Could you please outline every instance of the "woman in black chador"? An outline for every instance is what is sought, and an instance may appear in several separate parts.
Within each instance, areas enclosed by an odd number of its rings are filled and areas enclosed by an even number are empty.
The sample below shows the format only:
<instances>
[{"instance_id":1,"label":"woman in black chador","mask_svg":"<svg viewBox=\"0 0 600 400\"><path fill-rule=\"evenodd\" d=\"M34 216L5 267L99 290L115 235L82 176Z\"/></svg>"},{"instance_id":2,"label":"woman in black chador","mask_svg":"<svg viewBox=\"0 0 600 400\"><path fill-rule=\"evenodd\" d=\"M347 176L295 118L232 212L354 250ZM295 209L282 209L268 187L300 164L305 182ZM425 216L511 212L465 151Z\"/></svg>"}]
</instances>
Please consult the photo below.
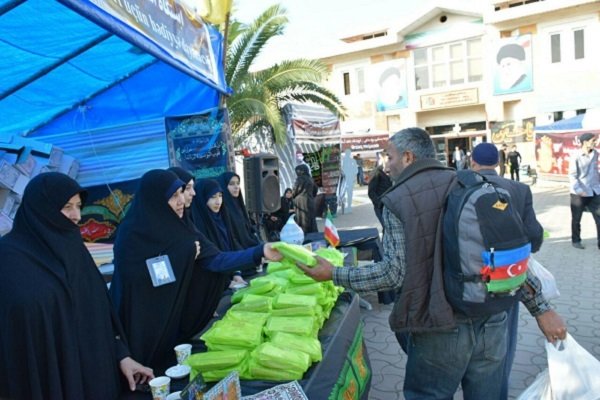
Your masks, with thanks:
<instances>
[{"instance_id":1,"label":"woman in black chador","mask_svg":"<svg viewBox=\"0 0 600 400\"><path fill-rule=\"evenodd\" d=\"M293 199L296 210L296 219L299 226L301 227L305 234L318 231L316 219L316 208L315 199L318 189L312 179L308 166L304 164L299 164L295 169L297 176L293 189Z\"/></svg>"},{"instance_id":2,"label":"woman in black chador","mask_svg":"<svg viewBox=\"0 0 600 400\"><path fill-rule=\"evenodd\" d=\"M119 312L133 355L160 372L175 363L173 347L183 341L187 341L200 327L197 322L205 317L206 307L195 307L190 302L190 292L201 290L196 284L193 272L197 267L216 272L230 272L250 266L260 261L263 256L275 260L282 257L268 245L261 245L237 252L221 252L187 221L183 220L185 204L183 192L185 185L173 172L162 170L151 170L143 176L130 208L118 229L114 250L115 258L115 272L111 286L111 295Z\"/></svg>"},{"instance_id":3,"label":"woman in black chador","mask_svg":"<svg viewBox=\"0 0 600 400\"><path fill-rule=\"evenodd\" d=\"M223 200L224 206L227 210L232 223L236 228L233 232L233 239L237 242L244 248L257 245L260 241L255 226L250 219L248 214L240 188L240 176L233 172L229 171L219 175L218 181L223 191Z\"/></svg>"},{"instance_id":4,"label":"woman in black chador","mask_svg":"<svg viewBox=\"0 0 600 400\"><path fill-rule=\"evenodd\" d=\"M120 375L127 377L130 388L135 390L135 383L142 383L153 377L152 371L132 360L122 334L122 330L109 299L105 283L84 244L77 225L81 217L80 208L87 194L73 179L61 173L43 173L32 179L25 190L22 202L16 214L12 231L0 240L0 398L36 400L71 399L118 399L120 390L119 385Z\"/></svg>"}]
</instances>

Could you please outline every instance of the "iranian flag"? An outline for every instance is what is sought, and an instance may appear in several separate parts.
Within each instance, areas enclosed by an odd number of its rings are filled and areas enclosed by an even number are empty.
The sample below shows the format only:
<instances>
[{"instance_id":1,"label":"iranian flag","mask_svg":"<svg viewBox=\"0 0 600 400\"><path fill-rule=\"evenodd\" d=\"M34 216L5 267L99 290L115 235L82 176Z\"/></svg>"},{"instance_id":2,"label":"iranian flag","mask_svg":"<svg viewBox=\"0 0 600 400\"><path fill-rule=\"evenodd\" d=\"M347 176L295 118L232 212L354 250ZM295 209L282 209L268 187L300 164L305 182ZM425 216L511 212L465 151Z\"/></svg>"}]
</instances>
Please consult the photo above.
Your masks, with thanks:
<instances>
[{"instance_id":1,"label":"iranian flag","mask_svg":"<svg viewBox=\"0 0 600 400\"><path fill-rule=\"evenodd\" d=\"M324 227L324 236L328 243L333 247L337 247L340 243L340 239L338 234L337 229L334 225L332 219L332 215L329 209L328 209Z\"/></svg>"}]
</instances>

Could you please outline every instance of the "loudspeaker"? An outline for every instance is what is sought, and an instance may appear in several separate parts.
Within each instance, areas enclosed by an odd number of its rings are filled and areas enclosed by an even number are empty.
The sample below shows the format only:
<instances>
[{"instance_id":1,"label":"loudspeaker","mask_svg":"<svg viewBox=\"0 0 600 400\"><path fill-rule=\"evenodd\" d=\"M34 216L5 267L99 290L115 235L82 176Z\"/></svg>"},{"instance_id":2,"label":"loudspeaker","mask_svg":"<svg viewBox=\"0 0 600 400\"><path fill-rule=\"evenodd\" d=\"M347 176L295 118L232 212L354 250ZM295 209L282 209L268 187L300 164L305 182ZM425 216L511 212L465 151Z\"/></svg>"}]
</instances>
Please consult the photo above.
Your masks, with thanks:
<instances>
[{"instance_id":1,"label":"loudspeaker","mask_svg":"<svg viewBox=\"0 0 600 400\"><path fill-rule=\"evenodd\" d=\"M279 165L277 156L265 153L260 153L244 158L243 162L245 194L245 203L248 212L255 213L272 213L276 211L280 208Z\"/></svg>"}]
</instances>

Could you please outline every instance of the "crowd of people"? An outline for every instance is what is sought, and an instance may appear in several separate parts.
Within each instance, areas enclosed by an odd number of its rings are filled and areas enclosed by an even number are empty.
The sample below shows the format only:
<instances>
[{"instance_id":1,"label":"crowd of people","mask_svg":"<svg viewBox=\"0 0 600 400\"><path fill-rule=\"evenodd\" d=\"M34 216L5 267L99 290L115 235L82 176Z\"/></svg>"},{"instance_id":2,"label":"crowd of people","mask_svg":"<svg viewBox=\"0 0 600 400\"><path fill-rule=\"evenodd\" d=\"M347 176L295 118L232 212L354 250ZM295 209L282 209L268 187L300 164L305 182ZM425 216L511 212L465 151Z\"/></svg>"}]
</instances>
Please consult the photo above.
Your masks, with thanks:
<instances>
[{"instance_id":1,"label":"crowd of people","mask_svg":"<svg viewBox=\"0 0 600 400\"><path fill-rule=\"evenodd\" d=\"M197 179L189 172L177 167L166 170L150 170L141 177L134 199L119 226L114 246L114 273L109 292L77 228L87 193L76 181L61 173L44 173L33 178L27 186L11 232L0 239L0 320L12 322L0 325L0 399L118 399L123 380L131 391L176 363L173 346L188 341L211 321L223 293L232 282L244 284L243 271L254 271L263 259L279 260L282 255L261 240L245 208L238 175L229 171L214 179ZM398 290L389 323L407 357L404 395L406 399L451 398L461 384L465 399L506 399L510 372L516 349L519 305L483 316L466 315L451 302L444 288L445 256L441 221L448 197L460 173L437 162L433 143L427 132L419 128L405 128L391 137L384 157L368 183L376 215L384 227L382 260L364 268L335 268L321 257L314 269L299 265L307 275L318 281L328 280L357 292ZM468 166L480 176L508 194L523 227L532 252L540 250L544 232L533 210L531 189L525 184L502 177L502 160L521 159L515 147L507 155L490 143L480 143L473 149ZM572 244L581 250L580 216L586 207L592 211L598 231L598 245L600 249L600 177L598 171L597 137L586 133L579 138L582 150L571 167ZM315 204L316 187L306 164L297 165L295 186L283 192L280 211L266 216L273 232L280 229L291 214L306 233L317 231ZM533 316L549 342L566 338L567 326L543 296L539 279L529 269L517 296Z\"/></svg>"}]
</instances>

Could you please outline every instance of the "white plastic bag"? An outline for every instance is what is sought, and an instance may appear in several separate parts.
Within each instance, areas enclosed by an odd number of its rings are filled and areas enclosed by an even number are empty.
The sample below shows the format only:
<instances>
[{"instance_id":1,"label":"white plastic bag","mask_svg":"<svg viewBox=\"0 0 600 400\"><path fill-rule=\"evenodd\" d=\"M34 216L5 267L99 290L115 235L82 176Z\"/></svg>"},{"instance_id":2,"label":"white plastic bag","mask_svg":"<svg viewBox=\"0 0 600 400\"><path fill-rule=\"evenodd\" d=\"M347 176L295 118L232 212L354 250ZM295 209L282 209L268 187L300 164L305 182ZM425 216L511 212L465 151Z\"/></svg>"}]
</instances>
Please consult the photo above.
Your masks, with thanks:
<instances>
[{"instance_id":1,"label":"white plastic bag","mask_svg":"<svg viewBox=\"0 0 600 400\"><path fill-rule=\"evenodd\" d=\"M542 293L545 299L548 300L554 299L559 297L560 293L557 287L556 281L554 277L550 271L549 271L540 263L531 256L530 255L528 267L531 272L540 280L542 287Z\"/></svg>"},{"instance_id":2,"label":"white plastic bag","mask_svg":"<svg viewBox=\"0 0 600 400\"><path fill-rule=\"evenodd\" d=\"M543 370L545 371L540 372L536 378L532 383L516 400L553 400L550 382L550 378L548 369Z\"/></svg>"},{"instance_id":3,"label":"white plastic bag","mask_svg":"<svg viewBox=\"0 0 600 400\"><path fill-rule=\"evenodd\" d=\"M600 379L599 375L600 367L600 362L582 347L568 334L566 338L563 342L558 342L558 347L552 344L547 342L546 347L548 358L548 366L553 397L554 400L600 400Z\"/></svg>"},{"instance_id":4,"label":"white plastic bag","mask_svg":"<svg viewBox=\"0 0 600 400\"><path fill-rule=\"evenodd\" d=\"M304 240L304 233L302 229L296 222L293 215L291 215L282 229L280 235L280 240L287 243L302 245Z\"/></svg>"}]
</instances>

